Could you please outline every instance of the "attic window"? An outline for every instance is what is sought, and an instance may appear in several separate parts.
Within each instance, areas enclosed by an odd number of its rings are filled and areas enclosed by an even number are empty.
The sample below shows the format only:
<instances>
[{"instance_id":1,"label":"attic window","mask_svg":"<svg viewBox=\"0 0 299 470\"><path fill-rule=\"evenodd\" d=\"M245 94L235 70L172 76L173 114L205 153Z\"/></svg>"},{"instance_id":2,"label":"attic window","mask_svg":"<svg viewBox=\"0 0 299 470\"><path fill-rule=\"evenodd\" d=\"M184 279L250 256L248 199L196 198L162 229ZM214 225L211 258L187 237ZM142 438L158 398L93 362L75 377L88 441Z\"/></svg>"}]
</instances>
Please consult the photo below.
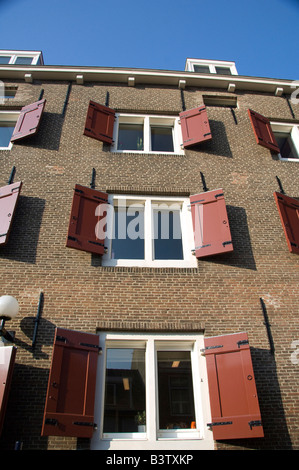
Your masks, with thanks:
<instances>
[{"instance_id":1,"label":"attic window","mask_svg":"<svg viewBox=\"0 0 299 470\"><path fill-rule=\"evenodd\" d=\"M203 101L206 106L223 107L231 107L236 108L237 106L237 97L233 96L203 95Z\"/></svg>"}]
</instances>

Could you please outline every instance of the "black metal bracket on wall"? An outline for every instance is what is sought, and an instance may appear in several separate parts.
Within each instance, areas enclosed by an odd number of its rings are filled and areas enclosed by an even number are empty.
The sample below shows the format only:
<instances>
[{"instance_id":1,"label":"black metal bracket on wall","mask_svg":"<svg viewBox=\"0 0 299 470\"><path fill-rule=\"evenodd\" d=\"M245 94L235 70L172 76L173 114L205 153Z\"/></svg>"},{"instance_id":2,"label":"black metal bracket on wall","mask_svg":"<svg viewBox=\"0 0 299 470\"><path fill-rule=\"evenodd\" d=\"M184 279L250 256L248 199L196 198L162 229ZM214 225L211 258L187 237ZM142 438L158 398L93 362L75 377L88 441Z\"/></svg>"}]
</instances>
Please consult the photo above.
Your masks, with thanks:
<instances>
[{"instance_id":1,"label":"black metal bracket on wall","mask_svg":"<svg viewBox=\"0 0 299 470\"><path fill-rule=\"evenodd\" d=\"M95 181L96 171L94 167L92 170L92 174L91 178L90 187L91 189L95 189Z\"/></svg>"},{"instance_id":2,"label":"black metal bracket on wall","mask_svg":"<svg viewBox=\"0 0 299 470\"><path fill-rule=\"evenodd\" d=\"M268 316L265 304L262 298L260 298L260 301L263 313L264 319L264 324L266 327L268 337L270 346L270 351L273 356L274 354L275 349L274 347L274 343L271 330L271 325L269 322Z\"/></svg>"},{"instance_id":3,"label":"black metal bracket on wall","mask_svg":"<svg viewBox=\"0 0 299 470\"><path fill-rule=\"evenodd\" d=\"M280 193L283 194L285 194L285 190L284 192L282 184L278 176L276 176L277 181L280 189Z\"/></svg>"},{"instance_id":4,"label":"black metal bracket on wall","mask_svg":"<svg viewBox=\"0 0 299 470\"><path fill-rule=\"evenodd\" d=\"M10 176L8 181L8 185L12 184L14 180L14 176L16 171L16 167L14 165L13 168L12 168Z\"/></svg>"},{"instance_id":5,"label":"black metal bracket on wall","mask_svg":"<svg viewBox=\"0 0 299 470\"><path fill-rule=\"evenodd\" d=\"M43 305L44 295L42 291L40 294L38 306L37 314L35 318L34 319L34 329L32 343L32 348L34 348L36 343L37 334L38 326L40 318L42 307Z\"/></svg>"},{"instance_id":6,"label":"black metal bracket on wall","mask_svg":"<svg viewBox=\"0 0 299 470\"><path fill-rule=\"evenodd\" d=\"M202 172L200 172L202 182L203 188L203 189L205 192L208 191L208 187L206 185L205 178Z\"/></svg>"}]
</instances>

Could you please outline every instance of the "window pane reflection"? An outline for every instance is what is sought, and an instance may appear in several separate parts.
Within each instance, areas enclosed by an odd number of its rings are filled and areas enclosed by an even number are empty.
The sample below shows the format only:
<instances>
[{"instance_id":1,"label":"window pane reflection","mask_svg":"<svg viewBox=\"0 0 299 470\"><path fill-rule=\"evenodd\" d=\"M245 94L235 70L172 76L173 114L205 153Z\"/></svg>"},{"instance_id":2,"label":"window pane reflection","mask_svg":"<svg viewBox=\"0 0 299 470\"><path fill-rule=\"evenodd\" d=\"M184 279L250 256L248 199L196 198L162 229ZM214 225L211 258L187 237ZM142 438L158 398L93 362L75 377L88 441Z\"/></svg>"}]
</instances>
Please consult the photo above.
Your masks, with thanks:
<instances>
[{"instance_id":1,"label":"window pane reflection","mask_svg":"<svg viewBox=\"0 0 299 470\"><path fill-rule=\"evenodd\" d=\"M190 351L157 351L158 371L158 389L159 411L159 429L189 429L194 426L195 418L193 388Z\"/></svg>"},{"instance_id":2,"label":"window pane reflection","mask_svg":"<svg viewBox=\"0 0 299 470\"><path fill-rule=\"evenodd\" d=\"M143 144L143 124L131 124L119 123L118 140L118 147L117 145L118 150L138 150L142 151L144 149Z\"/></svg>"},{"instance_id":3,"label":"window pane reflection","mask_svg":"<svg viewBox=\"0 0 299 470\"><path fill-rule=\"evenodd\" d=\"M106 375L105 403L104 412L104 433L143 432L144 432L145 420L145 349L107 348Z\"/></svg>"},{"instance_id":4,"label":"window pane reflection","mask_svg":"<svg viewBox=\"0 0 299 470\"><path fill-rule=\"evenodd\" d=\"M183 259L183 253L182 238L180 216L180 210L161 210L163 211L154 210L154 259L160 260L171 259Z\"/></svg>"}]
</instances>

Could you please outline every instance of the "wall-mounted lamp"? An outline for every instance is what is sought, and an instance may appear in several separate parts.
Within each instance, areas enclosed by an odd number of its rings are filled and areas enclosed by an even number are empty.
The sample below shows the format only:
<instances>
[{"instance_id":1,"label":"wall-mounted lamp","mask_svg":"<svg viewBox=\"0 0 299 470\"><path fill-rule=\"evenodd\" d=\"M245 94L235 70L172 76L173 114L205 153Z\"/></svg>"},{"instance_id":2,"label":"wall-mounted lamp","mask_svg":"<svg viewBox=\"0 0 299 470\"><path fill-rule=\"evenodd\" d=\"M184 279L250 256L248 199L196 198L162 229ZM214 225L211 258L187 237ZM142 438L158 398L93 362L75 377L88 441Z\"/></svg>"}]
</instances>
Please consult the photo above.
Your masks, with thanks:
<instances>
[{"instance_id":1,"label":"wall-mounted lamp","mask_svg":"<svg viewBox=\"0 0 299 470\"><path fill-rule=\"evenodd\" d=\"M8 341L10 342L14 342L14 337L4 328L5 322L15 318L19 311L19 306L18 301L13 297L8 295L4 295L0 297L0 335Z\"/></svg>"}]
</instances>

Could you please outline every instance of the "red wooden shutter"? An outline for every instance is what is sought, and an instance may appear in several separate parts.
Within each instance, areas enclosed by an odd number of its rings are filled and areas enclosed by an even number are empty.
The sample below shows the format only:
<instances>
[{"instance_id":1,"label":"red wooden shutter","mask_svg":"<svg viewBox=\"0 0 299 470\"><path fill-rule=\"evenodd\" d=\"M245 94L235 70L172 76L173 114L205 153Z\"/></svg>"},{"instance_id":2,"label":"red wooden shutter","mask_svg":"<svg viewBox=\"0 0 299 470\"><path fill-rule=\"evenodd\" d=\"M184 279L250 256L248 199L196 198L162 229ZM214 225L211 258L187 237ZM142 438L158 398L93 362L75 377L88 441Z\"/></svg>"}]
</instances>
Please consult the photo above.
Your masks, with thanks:
<instances>
[{"instance_id":1,"label":"red wooden shutter","mask_svg":"<svg viewBox=\"0 0 299 470\"><path fill-rule=\"evenodd\" d=\"M97 238L96 228L98 222L106 215L95 215L100 212L97 207L101 204L107 204L108 198L108 194L86 187L77 184L75 186L69 224L68 234L66 246L72 248L98 254L100 255L104 254L104 239Z\"/></svg>"},{"instance_id":2,"label":"red wooden shutter","mask_svg":"<svg viewBox=\"0 0 299 470\"><path fill-rule=\"evenodd\" d=\"M213 429L213 436L215 440L263 437L263 430L251 357L247 333L238 333L236 334L207 338L206 337L204 354L206 358L210 397L211 407L212 422L208 424Z\"/></svg>"},{"instance_id":3,"label":"red wooden shutter","mask_svg":"<svg viewBox=\"0 0 299 470\"><path fill-rule=\"evenodd\" d=\"M90 101L86 118L85 128L84 135L97 139L97 140L111 144L113 140L113 132L115 117L115 111L112 109L92 101Z\"/></svg>"},{"instance_id":4,"label":"red wooden shutter","mask_svg":"<svg viewBox=\"0 0 299 470\"><path fill-rule=\"evenodd\" d=\"M269 149L275 153L280 153L280 149L277 143L271 127L269 119L249 109L248 108L248 113L253 129L256 140L257 143Z\"/></svg>"},{"instance_id":5,"label":"red wooden shutter","mask_svg":"<svg viewBox=\"0 0 299 470\"><path fill-rule=\"evenodd\" d=\"M179 113L180 118L182 134L183 138L183 143L184 149L204 141L212 139L212 135L211 132L208 118L206 108L205 106L201 106L196 108Z\"/></svg>"},{"instance_id":6,"label":"red wooden shutter","mask_svg":"<svg viewBox=\"0 0 299 470\"><path fill-rule=\"evenodd\" d=\"M11 143L34 134L37 132L46 103L45 98L32 104L26 106L22 108L11 139Z\"/></svg>"},{"instance_id":7,"label":"red wooden shutter","mask_svg":"<svg viewBox=\"0 0 299 470\"><path fill-rule=\"evenodd\" d=\"M14 346L6 346L0 348L0 436L2 430L9 394L10 388L13 372L17 348Z\"/></svg>"},{"instance_id":8,"label":"red wooden shutter","mask_svg":"<svg viewBox=\"0 0 299 470\"><path fill-rule=\"evenodd\" d=\"M274 192L274 196L285 235L288 247L290 252L293 253L299 254L299 201L295 199L280 193Z\"/></svg>"},{"instance_id":9,"label":"red wooden shutter","mask_svg":"<svg viewBox=\"0 0 299 470\"><path fill-rule=\"evenodd\" d=\"M97 362L99 350L99 336L97 335L57 328L55 332L54 345L51 368L49 376L48 386L42 430L42 435L82 437L90 438L92 436L94 427L94 408Z\"/></svg>"},{"instance_id":10,"label":"red wooden shutter","mask_svg":"<svg viewBox=\"0 0 299 470\"><path fill-rule=\"evenodd\" d=\"M0 188L0 245L7 243L12 221L15 211L22 185L22 182L17 182Z\"/></svg>"},{"instance_id":11,"label":"red wooden shutter","mask_svg":"<svg viewBox=\"0 0 299 470\"><path fill-rule=\"evenodd\" d=\"M199 194L190 197L192 218L195 244L195 254L197 258L233 251L233 247L230 229L225 202L224 198L223 189L209 191Z\"/></svg>"}]
</instances>

